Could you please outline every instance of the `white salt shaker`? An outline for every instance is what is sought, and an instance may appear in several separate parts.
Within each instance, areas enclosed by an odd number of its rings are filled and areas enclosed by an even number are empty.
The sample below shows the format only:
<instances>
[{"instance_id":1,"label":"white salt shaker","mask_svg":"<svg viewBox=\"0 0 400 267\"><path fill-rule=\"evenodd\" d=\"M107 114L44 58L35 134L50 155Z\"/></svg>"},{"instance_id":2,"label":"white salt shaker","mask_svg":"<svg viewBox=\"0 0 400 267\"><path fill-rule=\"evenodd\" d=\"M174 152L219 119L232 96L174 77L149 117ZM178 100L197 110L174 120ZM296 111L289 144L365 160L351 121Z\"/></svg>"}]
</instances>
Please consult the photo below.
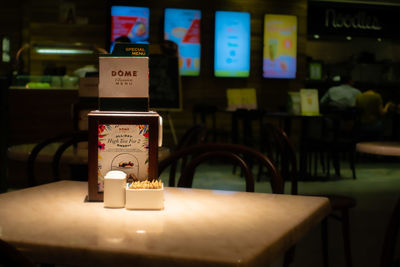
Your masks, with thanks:
<instances>
[{"instance_id":1,"label":"white salt shaker","mask_svg":"<svg viewBox=\"0 0 400 267\"><path fill-rule=\"evenodd\" d=\"M119 171L109 171L104 178L104 207L111 208L123 208L125 205L125 197L126 177L126 173Z\"/></svg>"}]
</instances>

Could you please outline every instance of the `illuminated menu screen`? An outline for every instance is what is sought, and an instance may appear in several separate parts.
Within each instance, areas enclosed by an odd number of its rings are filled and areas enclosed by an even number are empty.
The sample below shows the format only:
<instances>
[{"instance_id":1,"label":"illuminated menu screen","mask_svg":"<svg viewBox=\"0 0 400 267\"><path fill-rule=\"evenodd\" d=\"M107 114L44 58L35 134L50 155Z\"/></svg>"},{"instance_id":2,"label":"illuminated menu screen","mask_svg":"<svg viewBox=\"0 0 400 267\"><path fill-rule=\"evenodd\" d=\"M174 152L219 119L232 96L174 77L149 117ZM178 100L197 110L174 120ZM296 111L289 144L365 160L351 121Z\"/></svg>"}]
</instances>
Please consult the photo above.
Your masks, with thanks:
<instances>
[{"instance_id":1,"label":"illuminated menu screen","mask_svg":"<svg viewBox=\"0 0 400 267\"><path fill-rule=\"evenodd\" d=\"M150 12L149 8L143 7L121 6L111 6L111 47L110 51L112 51L116 41L124 42L141 43L148 43L149 33L149 16Z\"/></svg>"},{"instance_id":2,"label":"illuminated menu screen","mask_svg":"<svg viewBox=\"0 0 400 267\"><path fill-rule=\"evenodd\" d=\"M200 58L201 52L200 35L201 10L181 9L166 8L165 10L164 31L164 39L172 41L178 44L179 50L179 67L181 75L191 76L195 76L199 75L200 69Z\"/></svg>"},{"instance_id":3,"label":"illuminated menu screen","mask_svg":"<svg viewBox=\"0 0 400 267\"><path fill-rule=\"evenodd\" d=\"M264 18L264 37L263 60L263 77L268 78L296 78L296 69L297 37L297 17L288 15L280 15L266 14Z\"/></svg>"},{"instance_id":4,"label":"illuminated menu screen","mask_svg":"<svg viewBox=\"0 0 400 267\"><path fill-rule=\"evenodd\" d=\"M218 77L248 77L250 70L250 14L246 12L237 12L217 11L215 20L215 44L214 67L214 74Z\"/></svg>"}]
</instances>

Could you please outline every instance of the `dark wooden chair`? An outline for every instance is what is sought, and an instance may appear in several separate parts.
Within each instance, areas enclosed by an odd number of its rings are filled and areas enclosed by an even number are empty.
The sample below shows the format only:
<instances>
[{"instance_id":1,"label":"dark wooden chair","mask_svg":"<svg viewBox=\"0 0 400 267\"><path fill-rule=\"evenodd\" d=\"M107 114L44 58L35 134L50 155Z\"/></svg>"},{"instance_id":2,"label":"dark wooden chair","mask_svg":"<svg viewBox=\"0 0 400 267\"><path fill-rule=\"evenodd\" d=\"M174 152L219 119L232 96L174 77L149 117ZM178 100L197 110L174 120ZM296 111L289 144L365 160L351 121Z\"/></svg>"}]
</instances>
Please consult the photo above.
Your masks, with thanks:
<instances>
[{"instance_id":1,"label":"dark wooden chair","mask_svg":"<svg viewBox=\"0 0 400 267\"><path fill-rule=\"evenodd\" d=\"M234 164L238 164L243 171L246 182L246 191L250 192L254 192L254 181L249 166L245 160L249 158L262 164L270 171L271 177L271 185L273 193L283 193L283 182L280 174L268 157L254 149L246 146L235 144L206 143L186 147L178 151L177 151L159 163L159 175L169 166L180 159L185 157L192 156L190 160L183 170L179 179L178 186L183 187L191 187L196 167L200 164L215 157L231 160Z\"/></svg>"},{"instance_id":2,"label":"dark wooden chair","mask_svg":"<svg viewBox=\"0 0 400 267\"><path fill-rule=\"evenodd\" d=\"M192 188L192 186L196 168L198 166L202 163L214 158L221 159L226 159L239 166L243 172L246 186L246 192L254 192L254 181L252 173L247 163L239 156L231 151L227 151L217 150L218 151L213 151L202 153L200 151L200 154L195 156L184 169L182 173L178 182L178 187Z\"/></svg>"},{"instance_id":3,"label":"dark wooden chair","mask_svg":"<svg viewBox=\"0 0 400 267\"><path fill-rule=\"evenodd\" d=\"M11 267L32 267L36 266L31 260L19 251L19 250L9 243L5 241L0 239L0 266Z\"/></svg>"},{"instance_id":4,"label":"dark wooden chair","mask_svg":"<svg viewBox=\"0 0 400 267\"><path fill-rule=\"evenodd\" d=\"M352 172L353 179L356 179L355 163L355 158L356 152L355 147L357 139L357 119L358 113L355 108L341 109L331 109L318 120L314 120L305 131L305 136L303 141L302 139L302 152L303 150L306 163L306 172L312 177L312 173L314 170L314 176L317 176L318 164L320 160L323 171L327 177L330 177L330 166L333 166L336 177L340 177L340 159L343 157L347 159Z\"/></svg>"},{"instance_id":5,"label":"dark wooden chair","mask_svg":"<svg viewBox=\"0 0 400 267\"><path fill-rule=\"evenodd\" d=\"M60 175L60 165L62 156L65 151L72 146L76 149L77 144L83 142L88 143L88 131L80 131L75 133L69 138L62 143L58 148L54 154L52 162L52 167L53 179L58 182L61 178ZM70 164L71 176L69 179L84 181L88 180L88 163L76 163L76 164Z\"/></svg>"},{"instance_id":6,"label":"dark wooden chair","mask_svg":"<svg viewBox=\"0 0 400 267\"><path fill-rule=\"evenodd\" d=\"M200 143L204 143L207 135L207 128L202 124L196 124L191 127L187 129L180 139L176 147L173 152L179 151L186 147ZM174 187L176 182L175 179L179 161L181 168L181 172L185 166L188 159L189 156L183 157L178 161L173 162L170 167L169 182L169 186Z\"/></svg>"},{"instance_id":7,"label":"dark wooden chair","mask_svg":"<svg viewBox=\"0 0 400 267\"><path fill-rule=\"evenodd\" d=\"M81 97L78 102L74 103L72 106L72 113L73 127L74 131L83 131L88 130L88 120L87 116L90 111L98 109L98 102L97 98Z\"/></svg>"},{"instance_id":8,"label":"dark wooden chair","mask_svg":"<svg viewBox=\"0 0 400 267\"><path fill-rule=\"evenodd\" d=\"M208 133L206 138L207 142L217 142L217 124L216 119L217 107L212 105L202 105L198 104L193 106L192 112L193 120L193 124L196 125L201 124L206 126L208 130Z\"/></svg>"},{"instance_id":9,"label":"dark wooden chair","mask_svg":"<svg viewBox=\"0 0 400 267\"><path fill-rule=\"evenodd\" d=\"M261 110L254 110L238 109L232 113L232 130L231 128L232 143L237 144L241 144L246 145L252 147L256 147L255 139L253 133L253 122L261 125L262 120L264 112Z\"/></svg>"},{"instance_id":10,"label":"dark wooden chair","mask_svg":"<svg viewBox=\"0 0 400 267\"><path fill-rule=\"evenodd\" d=\"M291 182L291 194L298 194L297 175L297 161L296 152L292 143L286 133L282 129L271 123L265 123L263 126L263 132L271 136L278 146L280 158L280 162L289 164L282 165L280 171L285 176L285 180ZM346 266L348 267L352 266L352 262L350 238L350 231L349 210L354 207L355 207L356 203L355 199L346 196L334 195L320 195L329 198L332 210L330 217L337 219L342 222L342 228L345 254ZM324 260L324 266L328 266L328 249L327 244L328 240L327 223L326 218L322 223L322 237ZM264 137L270 140L268 137Z\"/></svg>"},{"instance_id":11,"label":"dark wooden chair","mask_svg":"<svg viewBox=\"0 0 400 267\"><path fill-rule=\"evenodd\" d=\"M29 155L28 159L27 166L28 186L34 186L39 184L38 180L35 175L36 171L36 165L39 154L43 149L51 144L56 143L63 147L64 142L70 143L72 139L73 140L85 138L88 141L88 131L78 131L74 132L63 133L59 135L45 139L34 146ZM64 152L67 147L63 148L58 147L58 148L51 157L53 162L56 154L60 155L56 157L56 161L60 159L62 152ZM77 142L72 142L75 144ZM54 172L54 166L53 169Z\"/></svg>"}]
</instances>

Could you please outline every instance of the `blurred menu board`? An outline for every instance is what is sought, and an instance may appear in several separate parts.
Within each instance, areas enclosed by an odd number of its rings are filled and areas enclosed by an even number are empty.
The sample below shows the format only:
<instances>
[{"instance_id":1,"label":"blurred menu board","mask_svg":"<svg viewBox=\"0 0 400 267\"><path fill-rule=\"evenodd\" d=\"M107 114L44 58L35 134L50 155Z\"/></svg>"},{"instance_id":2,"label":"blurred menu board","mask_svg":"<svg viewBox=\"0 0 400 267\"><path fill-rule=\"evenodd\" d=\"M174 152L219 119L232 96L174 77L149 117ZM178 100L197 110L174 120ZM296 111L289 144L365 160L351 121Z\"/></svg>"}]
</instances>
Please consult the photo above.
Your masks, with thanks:
<instances>
[{"instance_id":1,"label":"blurred menu board","mask_svg":"<svg viewBox=\"0 0 400 267\"><path fill-rule=\"evenodd\" d=\"M239 12L217 11L215 19L215 44L214 67L214 74L218 77L248 77L250 68L250 14L246 12Z\"/></svg>"},{"instance_id":2,"label":"blurred menu board","mask_svg":"<svg viewBox=\"0 0 400 267\"><path fill-rule=\"evenodd\" d=\"M198 76L200 71L200 56L201 52L200 39L201 10L165 8L164 29L164 39L172 41L178 44L179 50L179 66L180 74L186 76Z\"/></svg>"},{"instance_id":3,"label":"blurred menu board","mask_svg":"<svg viewBox=\"0 0 400 267\"><path fill-rule=\"evenodd\" d=\"M263 61L263 77L268 78L296 78L296 64L297 42L297 17L289 15L280 15L266 14L264 18L264 38Z\"/></svg>"},{"instance_id":4,"label":"blurred menu board","mask_svg":"<svg viewBox=\"0 0 400 267\"><path fill-rule=\"evenodd\" d=\"M116 41L124 42L141 43L148 43L149 33L149 16L150 12L149 8L145 7L121 6L111 6L111 47L110 51L112 52L115 42Z\"/></svg>"}]
</instances>

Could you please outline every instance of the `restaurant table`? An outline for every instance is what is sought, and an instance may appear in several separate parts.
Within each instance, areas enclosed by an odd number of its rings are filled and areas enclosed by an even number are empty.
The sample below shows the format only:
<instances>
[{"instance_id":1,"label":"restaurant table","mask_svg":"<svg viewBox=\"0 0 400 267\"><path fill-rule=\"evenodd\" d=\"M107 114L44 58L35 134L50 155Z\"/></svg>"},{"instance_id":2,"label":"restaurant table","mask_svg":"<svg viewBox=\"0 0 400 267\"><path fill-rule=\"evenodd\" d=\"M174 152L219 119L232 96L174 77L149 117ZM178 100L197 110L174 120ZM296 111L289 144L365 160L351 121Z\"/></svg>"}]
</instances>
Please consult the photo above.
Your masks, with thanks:
<instances>
[{"instance_id":1,"label":"restaurant table","mask_svg":"<svg viewBox=\"0 0 400 267\"><path fill-rule=\"evenodd\" d=\"M14 245L26 255L36 262L64 264L79 266L169 266L258 266L270 264L280 256L330 213L330 205L328 198L316 197L270 194L182 188L165 188L164 210L142 210L110 209L104 208L102 202L85 202L88 184L84 182L68 181L61 181L26 189L0 194L0 238Z\"/></svg>"},{"instance_id":2,"label":"restaurant table","mask_svg":"<svg viewBox=\"0 0 400 267\"><path fill-rule=\"evenodd\" d=\"M356 144L356 150L359 152L363 153L379 155L388 156L400 156L400 142L384 141L376 141L374 142L361 142Z\"/></svg>"}]
</instances>

